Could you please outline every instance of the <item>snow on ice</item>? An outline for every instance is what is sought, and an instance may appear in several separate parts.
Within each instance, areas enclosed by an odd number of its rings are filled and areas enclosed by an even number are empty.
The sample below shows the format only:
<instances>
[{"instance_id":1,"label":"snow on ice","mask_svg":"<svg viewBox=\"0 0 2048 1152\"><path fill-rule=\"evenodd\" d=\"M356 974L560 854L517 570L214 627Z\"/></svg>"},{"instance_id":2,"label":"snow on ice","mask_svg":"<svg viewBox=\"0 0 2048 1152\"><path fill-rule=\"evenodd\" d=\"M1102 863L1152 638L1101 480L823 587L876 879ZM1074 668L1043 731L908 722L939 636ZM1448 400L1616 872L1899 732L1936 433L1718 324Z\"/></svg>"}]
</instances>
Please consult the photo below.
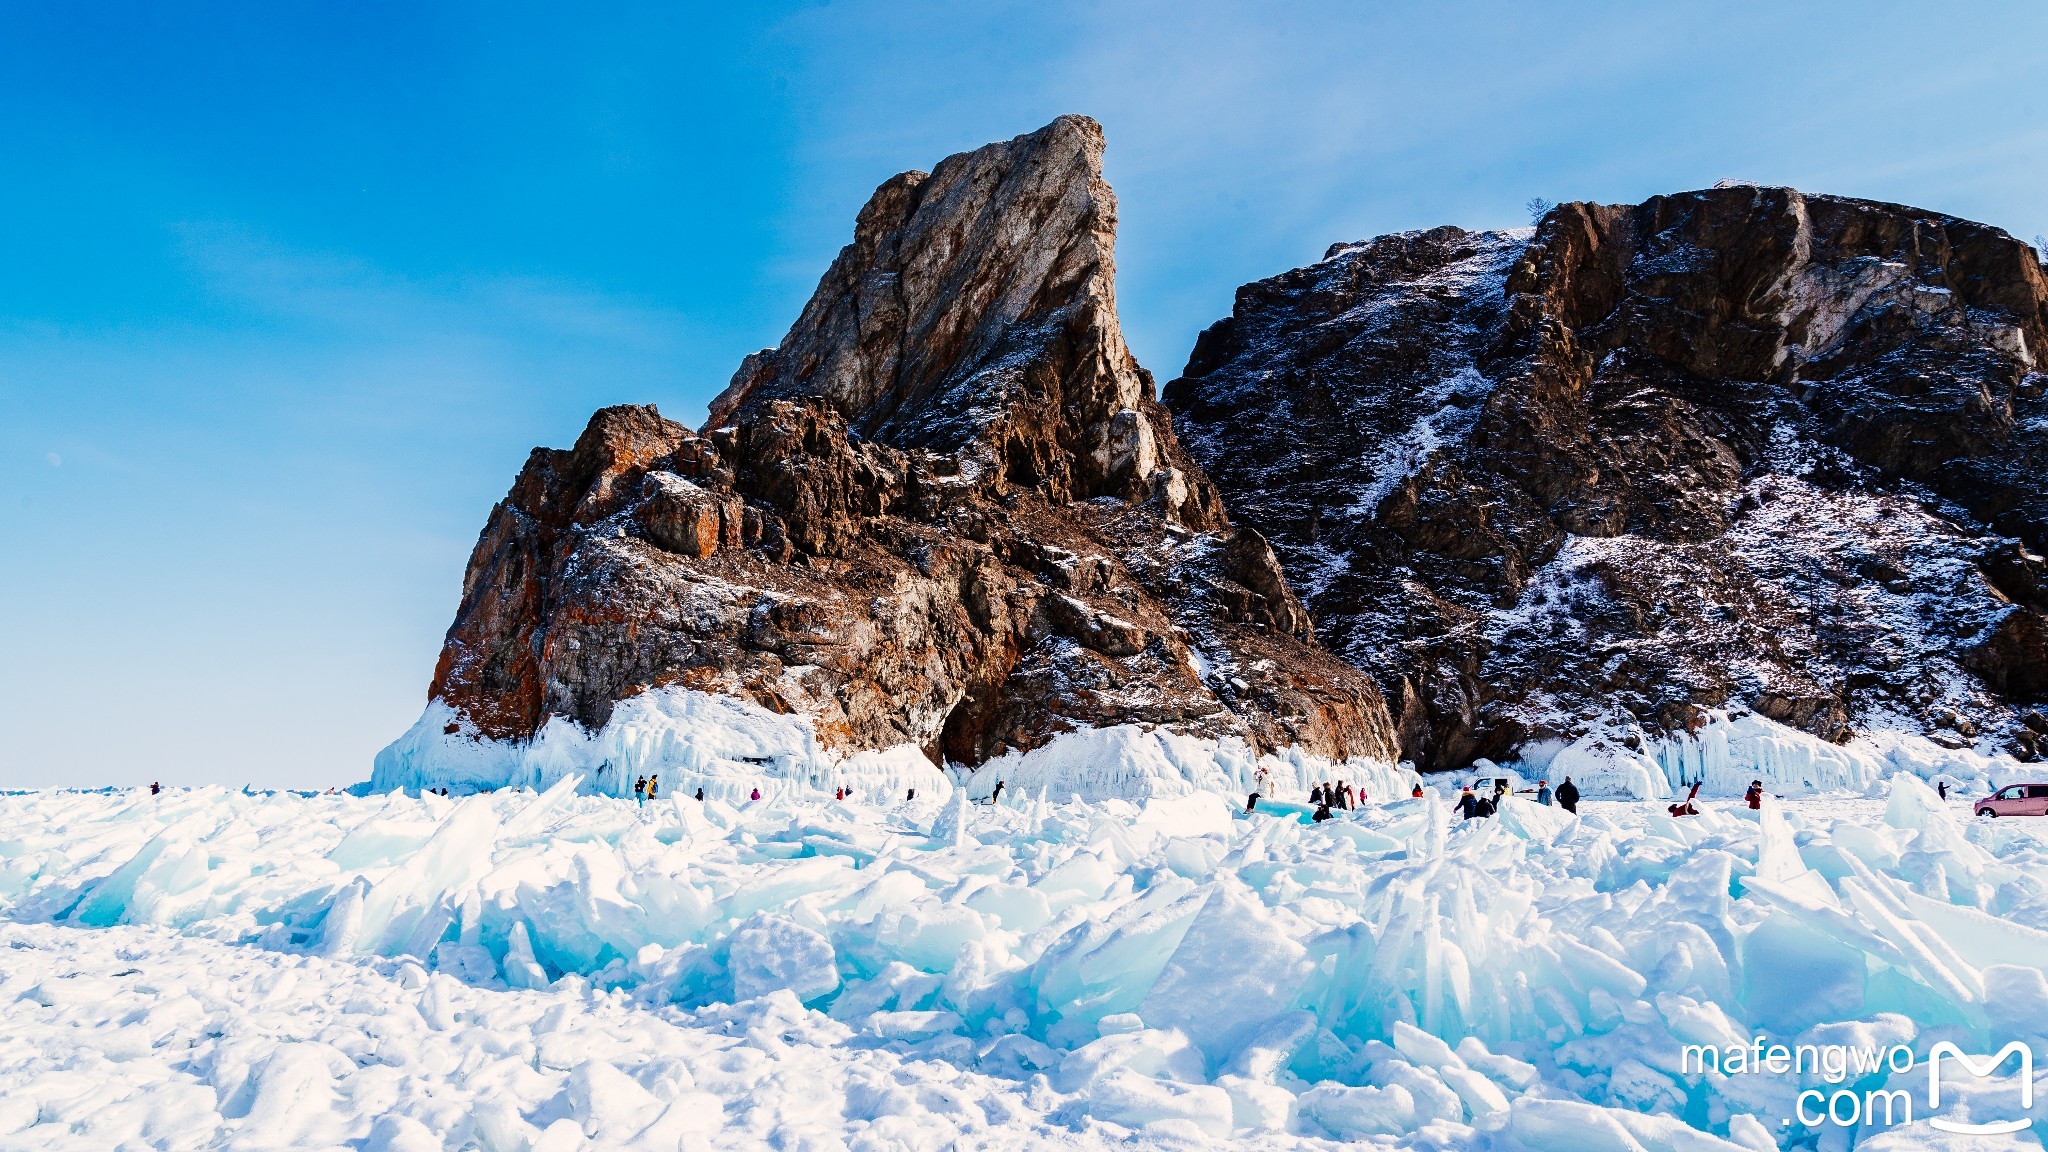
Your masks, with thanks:
<instances>
[{"instance_id":1,"label":"snow on ice","mask_svg":"<svg viewBox=\"0 0 2048 1152\"><path fill-rule=\"evenodd\" d=\"M499 741L481 736L444 704L433 701L410 730L377 756L370 790L448 788L458 792L513 786L544 788L575 774L589 791L625 798L642 776L659 775L663 791L740 803L759 787L765 799L827 795L849 786L856 796L881 801L909 794L942 799L956 782L913 745L843 755L821 745L808 718L776 713L733 697L665 686L618 703L610 721L595 734L557 716L531 741ZM1305 795L1312 780L1345 779L1383 797L1408 793L1414 772L1384 762L1356 761L1340 765L1290 749L1261 756L1238 739L1209 739L1128 724L1069 732L1030 752L1006 754L972 772L954 769L977 799L987 799L999 779L1011 790L1046 791L1055 799L1143 799L1205 791L1241 797L1252 790Z\"/></svg>"},{"instance_id":2,"label":"snow on ice","mask_svg":"<svg viewBox=\"0 0 2048 1152\"><path fill-rule=\"evenodd\" d=\"M1240 798L1254 789L1270 796L1305 795L1313 782L1345 779L1380 798L1405 795L1417 778L1409 766L1360 759L1338 764L1291 749L1261 755L1236 739L1215 740L1130 724L1069 732L1030 752L1010 752L974 769L937 767L913 745L843 755L821 745L808 719L774 712L732 697L666 687L620 702L610 722L594 733L558 716L529 742L486 739L439 701L432 703L410 730L377 756L370 791L447 788L459 793L509 787L544 789L575 775L582 790L626 798L639 777L658 775L663 791L742 803L758 788L766 800L828 795L843 787L877 803L908 794L941 799L961 785L977 800L986 800L1000 779L1011 793L1046 794L1054 800L1135 800L1209 792ZM1702 780L1707 796L1740 797L1754 777L1780 796L1873 790L1898 771L1965 789L1981 787L2012 760L1945 748L1917 735L1882 730L1838 746L1749 712L1715 712L1697 733L1651 738L1626 720L1596 725L1576 742L1537 742L1502 769L1526 781L1572 776L1588 797L1662 798Z\"/></svg>"},{"instance_id":3,"label":"snow on ice","mask_svg":"<svg viewBox=\"0 0 2048 1152\"><path fill-rule=\"evenodd\" d=\"M63 792L0 796L0 1148L299 1148L504 1150L738 1148L1334 1147L1339 1140L1411 1148L1697 1150L1924 1146L1929 1129L1782 1125L1815 1079L1686 1066L1686 1045L1881 1043L1985 1052L2048 1032L2048 842L2026 821L1972 821L1911 773L1896 773L1870 797L1844 793L1673 820L1657 802L1587 803L1578 818L1511 796L1497 819L1455 822L1443 797L1390 798L1315 825L1297 803L1251 813L1211 791L1064 803L1053 766L1026 789L1022 762L1001 804L969 803L983 779L906 802L837 804L789 787L756 804L673 795L645 805L586 792L578 775L470 796Z\"/></svg>"},{"instance_id":4,"label":"snow on ice","mask_svg":"<svg viewBox=\"0 0 2048 1152\"><path fill-rule=\"evenodd\" d=\"M912 746L842 756L821 746L808 719L777 713L730 696L663 687L617 703L611 721L595 734L562 717L553 717L531 741L500 741L478 735L472 725L439 700L431 702L414 726L376 756L371 790L444 787L460 790L520 786L544 789L569 776L581 776L591 790L615 796L630 796L635 779L651 774L662 776L664 789L734 802L747 799L756 786L771 797L803 790L830 792L841 786L853 786L860 795L902 796L910 787L936 797L951 789L949 779Z\"/></svg>"}]
</instances>

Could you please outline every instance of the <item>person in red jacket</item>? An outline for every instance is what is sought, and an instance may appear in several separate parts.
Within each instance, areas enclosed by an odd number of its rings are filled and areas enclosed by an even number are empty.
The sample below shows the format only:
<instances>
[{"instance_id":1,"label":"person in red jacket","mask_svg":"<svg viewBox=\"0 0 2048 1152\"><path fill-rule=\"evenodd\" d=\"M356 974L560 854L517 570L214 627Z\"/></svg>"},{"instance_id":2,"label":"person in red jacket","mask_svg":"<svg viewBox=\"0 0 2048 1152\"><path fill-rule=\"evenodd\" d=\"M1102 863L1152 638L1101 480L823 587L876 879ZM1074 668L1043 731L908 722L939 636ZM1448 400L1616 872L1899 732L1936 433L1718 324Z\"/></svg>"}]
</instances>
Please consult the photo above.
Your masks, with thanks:
<instances>
[{"instance_id":1,"label":"person in red jacket","mask_svg":"<svg viewBox=\"0 0 2048 1152\"><path fill-rule=\"evenodd\" d=\"M1691 785L1690 791L1684 802L1668 806L1669 814L1674 817L1696 815L1700 813L1694 803L1702 782L1696 782Z\"/></svg>"},{"instance_id":2,"label":"person in red jacket","mask_svg":"<svg viewBox=\"0 0 2048 1152\"><path fill-rule=\"evenodd\" d=\"M1746 803L1751 810L1760 810L1763 793L1763 788L1760 780L1753 780L1745 795Z\"/></svg>"}]
</instances>

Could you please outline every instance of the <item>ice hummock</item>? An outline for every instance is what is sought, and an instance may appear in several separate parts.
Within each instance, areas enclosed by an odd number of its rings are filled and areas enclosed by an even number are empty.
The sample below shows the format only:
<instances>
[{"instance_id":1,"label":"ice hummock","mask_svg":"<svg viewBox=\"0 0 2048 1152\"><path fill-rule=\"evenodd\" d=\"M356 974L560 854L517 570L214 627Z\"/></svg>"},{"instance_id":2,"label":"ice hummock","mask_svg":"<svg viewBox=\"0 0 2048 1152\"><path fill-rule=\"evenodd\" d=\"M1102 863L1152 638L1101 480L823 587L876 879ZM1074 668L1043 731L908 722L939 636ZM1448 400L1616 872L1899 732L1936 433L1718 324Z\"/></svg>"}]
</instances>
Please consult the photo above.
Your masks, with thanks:
<instances>
[{"instance_id":1,"label":"ice hummock","mask_svg":"<svg viewBox=\"0 0 2048 1152\"><path fill-rule=\"evenodd\" d=\"M1343 780L1381 798L1406 795L1418 778L1408 766L1364 759L1335 763L1291 748L1261 755L1240 739L1202 737L1133 724L1066 732L1027 752L1012 752L975 767L939 767L913 745L844 754L821 745L809 718L776 713L735 697L665 686L618 703L609 722L595 734L556 716L529 742L485 738L443 702L433 701L412 728L377 755L369 788L374 792L444 788L461 793L509 787L543 789L574 775L590 793L626 797L641 776L659 776L662 794L704 795L730 803L748 800L757 788L768 799L834 795L845 787L861 798L946 797L960 781L976 799L986 799L1002 781L1009 795L1045 793L1055 799L1134 800L1210 791L1242 800L1250 791L1300 798L1313 782Z\"/></svg>"},{"instance_id":2,"label":"ice hummock","mask_svg":"<svg viewBox=\"0 0 2048 1152\"><path fill-rule=\"evenodd\" d=\"M1442 795L1379 801L1316 826L1294 805L1255 815L1211 791L1076 803L1018 786L993 806L956 793L881 806L791 794L754 804L669 797L645 806L579 792L579 777L466 797L251 794L221 790L0 796L0 975L8 1016L0 1139L111 1148L175 1118L197 1147L317 1138L349 1146L674 1147L687 1117L758 1147L800 1115L813 1142L905 1146L973 1136L987 1143L1188 1147L1257 1139L1272 1148L1368 1137L1407 1147L1579 1148L1591 1132L1618 1148L1727 1148L1764 1132L1810 1143L1824 1133L1782 1128L1797 1082L1683 1071L1681 1046L1877 1035L1921 1049L1947 1039L1979 1052L2038 1034L2048 997L2048 843L2038 825L1971 822L1914 775L1896 774L1881 797L1706 804L1705 815L1673 821L1659 805L1591 802L1575 817L1511 796L1497 820L1453 821Z\"/></svg>"},{"instance_id":3,"label":"ice hummock","mask_svg":"<svg viewBox=\"0 0 2048 1152\"><path fill-rule=\"evenodd\" d=\"M1290 747L1262 754L1235 738L1200 737L1137 724L1074 730L1026 752L1013 750L978 766L939 766L913 746L845 753L823 746L808 718L768 710L735 697L665 686L621 701L607 724L594 733L557 716L528 742L483 738L444 703L433 701L410 730L377 755L369 790L446 788L459 793L507 787L545 788L574 775L586 791L625 798L639 777L658 776L662 790L740 803L758 790L767 798L832 795L842 788L876 801L916 794L943 799L957 784L982 801L1002 782L1008 795L1044 793L1055 800L1134 800L1207 791L1240 800L1251 792L1300 800L1314 782L1345 780L1372 798L1404 797L1419 779L1409 765L1362 759L1334 763ZM1867 793L1899 771L1966 791L1979 789L2014 762L1966 749L1948 749L1911 732L1876 731L1839 746L1749 712L1712 711L1698 730L1657 739L1624 720L1597 723L1570 744L1554 741L1527 746L1498 770L1482 762L1472 773L1506 771L1528 782L1571 778L1587 797L1667 798L1700 781L1703 796L1740 797L1754 778L1775 795L1804 796L1839 791Z\"/></svg>"},{"instance_id":4,"label":"ice hummock","mask_svg":"<svg viewBox=\"0 0 2048 1152\"><path fill-rule=\"evenodd\" d=\"M1983 789L1998 773L2012 771L2015 761L1966 749L1947 749L1915 733L1880 730L1837 745L1750 712L1711 711L1699 730L1656 739L1625 723L1600 723L1569 744L1554 741L1522 749L1522 760L1509 762L1524 776L1542 775L1555 784L1570 775L1586 796L1666 799L1700 781L1704 796L1741 796L1754 778L1773 794L1803 796L1842 791L1866 793L1901 771L1927 782L1944 781L1963 791Z\"/></svg>"},{"instance_id":5,"label":"ice hummock","mask_svg":"<svg viewBox=\"0 0 2048 1152\"><path fill-rule=\"evenodd\" d=\"M1371 798L1389 799L1406 795L1420 779L1410 766L1363 758L1337 762L1289 748L1261 755L1238 739L1193 736L1165 729L1128 724L1065 733L1029 752L1012 751L962 772L975 799L986 799L1000 780L1008 793L1045 794L1057 799L1148 801L1153 798L1209 792L1242 800L1255 790L1268 797L1302 799L1314 783L1344 781Z\"/></svg>"},{"instance_id":6,"label":"ice hummock","mask_svg":"<svg viewBox=\"0 0 2048 1152\"><path fill-rule=\"evenodd\" d=\"M375 757L370 790L445 788L460 792L512 787L543 789L573 775L589 790L617 797L631 796L638 778L657 775L661 792L692 795L701 787L707 797L738 803L758 789L765 796L830 793L847 786L862 796L945 795L953 787L949 777L913 746L843 754L822 747L808 718L774 712L736 697L665 686L618 702L609 721L594 734L564 717L552 717L532 740L514 741L486 738L444 702L432 700L414 726Z\"/></svg>"}]
</instances>

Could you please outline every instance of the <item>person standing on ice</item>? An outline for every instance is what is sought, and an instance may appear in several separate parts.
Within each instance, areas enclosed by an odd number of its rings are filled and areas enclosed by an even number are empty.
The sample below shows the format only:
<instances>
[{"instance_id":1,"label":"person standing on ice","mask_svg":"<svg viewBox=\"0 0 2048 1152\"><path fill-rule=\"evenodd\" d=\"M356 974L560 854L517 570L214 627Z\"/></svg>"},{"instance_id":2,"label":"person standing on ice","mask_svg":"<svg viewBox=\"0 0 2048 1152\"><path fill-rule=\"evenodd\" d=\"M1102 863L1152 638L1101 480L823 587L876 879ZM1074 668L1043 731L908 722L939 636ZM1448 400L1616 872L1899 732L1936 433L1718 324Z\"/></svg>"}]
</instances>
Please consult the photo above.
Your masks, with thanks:
<instances>
[{"instance_id":1,"label":"person standing on ice","mask_svg":"<svg viewBox=\"0 0 2048 1152\"><path fill-rule=\"evenodd\" d=\"M999 780L992 793L990 800L991 806L999 803L1001 795L1005 787L1005 781Z\"/></svg>"},{"instance_id":2,"label":"person standing on ice","mask_svg":"<svg viewBox=\"0 0 2048 1152\"><path fill-rule=\"evenodd\" d=\"M1576 814L1576 807L1580 795L1579 791L1569 774L1555 792L1556 803L1569 813Z\"/></svg>"},{"instance_id":3,"label":"person standing on ice","mask_svg":"<svg viewBox=\"0 0 2048 1152\"><path fill-rule=\"evenodd\" d=\"M1946 779L1937 780L1937 791L1940 799L1945 802L1948 795L1948 785Z\"/></svg>"},{"instance_id":4,"label":"person standing on ice","mask_svg":"<svg viewBox=\"0 0 2048 1152\"><path fill-rule=\"evenodd\" d=\"M647 779L644 775L637 778L634 787L634 793L636 800L643 802L645 797Z\"/></svg>"},{"instance_id":5,"label":"person standing on ice","mask_svg":"<svg viewBox=\"0 0 2048 1152\"><path fill-rule=\"evenodd\" d=\"M1323 785L1319 782L1312 785L1309 801L1312 805L1322 805L1325 801L1325 797Z\"/></svg>"},{"instance_id":6,"label":"person standing on ice","mask_svg":"<svg viewBox=\"0 0 2048 1152\"><path fill-rule=\"evenodd\" d=\"M1763 788L1760 780L1753 780L1745 794L1745 800L1750 810L1760 810L1763 793Z\"/></svg>"},{"instance_id":7,"label":"person standing on ice","mask_svg":"<svg viewBox=\"0 0 2048 1152\"><path fill-rule=\"evenodd\" d=\"M1536 796L1537 802L1545 806L1551 806L1553 799L1553 794L1546 779L1540 781Z\"/></svg>"},{"instance_id":8,"label":"person standing on ice","mask_svg":"<svg viewBox=\"0 0 2048 1152\"><path fill-rule=\"evenodd\" d=\"M160 783L153 781L150 787L151 796L156 796L160 794Z\"/></svg>"},{"instance_id":9,"label":"person standing on ice","mask_svg":"<svg viewBox=\"0 0 2048 1152\"><path fill-rule=\"evenodd\" d=\"M750 797L750 801L759 801L761 798L761 793L757 786L751 790Z\"/></svg>"},{"instance_id":10,"label":"person standing on ice","mask_svg":"<svg viewBox=\"0 0 2048 1152\"><path fill-rule=\"evenodd\" d=\"M1424 790L1422 785L1419 781L1412 786L1411 795L1411 799L1421 799L1424 795Z\"/></svg>"},{"instance_id":11,"label":"person standing on ice","mask_svg":"<svg viewBox=\"0 0 2048 1152\"><path fill-rule=\"evenodd\" d=\"M658 775L648 777L646 794L647 800L652 800L658 798Z\"/></svg>"},{"instance_id":12,"label":"person standing on ice","mask_svg":"<svg viewBox=\"0 0 2048 1152\"><path fill-rule=\"evenodd\" d=\"M704 789L700 786L696 791L695 798L698 802L703 802L705 798Z\"/></svg>"},{"instance_id":13,"label":"person standing on ice","mask_svg":"<svg viewBox=\"0 0 2048 1152\"><path fill-rule=\"evenodd\" d=\"M1463 789L1456 806L1465 820L1473 819L1481 814L1481 802L1469 785Z\"/></svg>"}]
</instances>

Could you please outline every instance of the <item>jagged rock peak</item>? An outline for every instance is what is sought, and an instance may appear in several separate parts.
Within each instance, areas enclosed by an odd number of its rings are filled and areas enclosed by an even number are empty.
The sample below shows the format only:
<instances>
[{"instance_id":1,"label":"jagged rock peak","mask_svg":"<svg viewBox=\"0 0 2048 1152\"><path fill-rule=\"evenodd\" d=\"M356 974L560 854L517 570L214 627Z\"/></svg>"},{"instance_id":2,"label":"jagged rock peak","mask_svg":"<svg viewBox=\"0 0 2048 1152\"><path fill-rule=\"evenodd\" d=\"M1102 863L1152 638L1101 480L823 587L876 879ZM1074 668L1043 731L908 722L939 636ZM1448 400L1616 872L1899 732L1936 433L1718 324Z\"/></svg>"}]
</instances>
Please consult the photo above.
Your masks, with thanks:
<instances>
[{"instance_id":1,"label":"jagged rock peak","mask_svg":"<svg viewBox=\"0 0 2048 1152\"><path fill-rule=\"evenodd\" d=\"M736 423L771 401L816 397L831 403L855 434L892 446L944 454L973 480L1035 490L1062 501L1108 495L1136 501L1158 496L1176 519L1195 527L1220 527L1223 517L1212 490L1181 453L1152 382L1126 347L1117 316L1114 283L1115 197L1102 175L1103 130L1087 116L1064 116L1035 132L945 159L930 173L908 171L883 183L860 212L853 241L842 250L780 346L750 356L711 407L707 429Z\"/></svg>"},{"instance_id":2,"label":"jagged rock peak","mask_svg":"<svg viewBox=\"0 0 2048 1152\"><path fill-rule=\"evenodd\" d=\"M2028 247L1997 228L1910 207L1740 185L1664 196L1635 205L1559 204L1533 230L1474 232L1448 227L1335 246L1322 262L1240 288L1233 314L1204 333L1182 377L1166 387L1188 444L1243 521L1271 538L1329 647L1382 677L1408 756L1441 768L1610 725L1662 733L1690 729L1707 708L1747 707L1829 738L1885 727L1924 731L1939 742L2048 755L2048 595L2048 484L2038 462L2048 457L2048 278Z\"/></svg>"},{"instance_id":3,"label":"jagged rock peak","mask_svg":"<svg viewBox=\"0 0 2048 1152\"><path fill-rule=\"evenodd\" d=\"M1101 130L1091 121L1069 116L1040 131L886 182L780 348L751 357L700 433L637 406L601 409L571 450L536 450L479 537L422 722L379 764L486 762L471 736L519 745L561 723L596 732L628 698L727 697L803 719L824 749L972 765L1080 730L1132 725L1257 751L1389 760L1395 747L1385 703L1371 678L1322 651L1273 551L1256 531L1232 530L1213 487L1187 458L1118 329L1112 285L1113 198L1100 176Z\"/></svg>"}]
</instances>

